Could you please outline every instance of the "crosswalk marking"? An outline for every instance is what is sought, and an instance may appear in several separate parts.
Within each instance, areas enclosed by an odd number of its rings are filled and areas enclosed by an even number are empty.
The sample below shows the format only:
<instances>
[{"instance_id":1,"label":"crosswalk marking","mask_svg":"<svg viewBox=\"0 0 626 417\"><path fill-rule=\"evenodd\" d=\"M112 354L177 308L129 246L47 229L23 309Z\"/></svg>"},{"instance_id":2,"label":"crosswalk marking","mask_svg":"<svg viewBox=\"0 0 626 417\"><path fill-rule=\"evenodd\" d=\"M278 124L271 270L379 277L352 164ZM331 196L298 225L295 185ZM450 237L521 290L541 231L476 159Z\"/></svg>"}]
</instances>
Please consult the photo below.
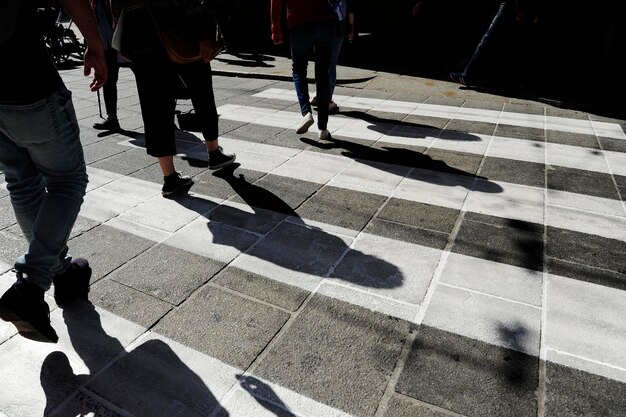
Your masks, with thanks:
<instances>
[{"instance_id":1,"label":"crosswalk marking","mask_svg":"<svg viewBox=\"0 0 626 417\"><path fill-rule=\"evenodd\" d=\"M340 106L365 110L371 110L421 116L491 123L497 123L521 127L545 129L566 132L593 135L610 138L621 139L626 139L626 134L619 124L607 122L560 117L481 109L422 103L414 103L402 101L370 98L364 98L334 95L333 100ZM270 88L253 96L258 97L296 102L296 96L293 90Z\"/></svg>"},{"instance_id":2,"label":"crosswalk marking","mask_svg":"<svg viewBox=\"0 0 626 417\"><path fill-rule=\"evenodd\" d=\"M329 128L332 134L343 137L369 140L398 145L408 145L438 149L459 151L473 154L490 156L535 163L547 163L569 168L626 176L626 157L621 153L553 143L546 143L528 140L469 133L461 135L438 130L434 132L429 129L391 124L377 125L361 120L355 120L343 117L330 117ZM300 113L250 106L226 104L219 107L218 112L222 119L282 128L292 128L300 122ZM546 162L546 146L548 153Z\"/></svg>"}]
</instances>

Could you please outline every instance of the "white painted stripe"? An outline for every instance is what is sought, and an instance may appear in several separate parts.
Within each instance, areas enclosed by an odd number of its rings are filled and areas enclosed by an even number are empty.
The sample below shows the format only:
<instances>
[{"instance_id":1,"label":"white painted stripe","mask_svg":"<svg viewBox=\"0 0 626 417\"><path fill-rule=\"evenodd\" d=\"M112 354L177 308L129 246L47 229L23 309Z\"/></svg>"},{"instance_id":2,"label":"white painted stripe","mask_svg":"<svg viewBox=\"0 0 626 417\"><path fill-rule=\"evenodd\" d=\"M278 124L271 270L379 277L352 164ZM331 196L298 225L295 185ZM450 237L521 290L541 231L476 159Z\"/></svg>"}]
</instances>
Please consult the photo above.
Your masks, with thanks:
<instances>
[{"instance_id":1,"label":"white painted stripe","mask_svg":"<svg viewBox=\"0 0 626 417\"><path fill-rule=\"evenodd\" d=\"M357 109L396 113L450 119L503 124L522 127L534 128L593 135L597 134L602 137L621 139L626 139L626 134L620 125L616 123L594 121L561 117L519 113L431 104L427 103L415 103L385 99L362 98L338 95L334 95L333 99L338 105ZM256 94L253 96L295 102L296 98L295 91L291 90L272 88Z\"/></svg>"},{"instance_id":2,"label":"white painted stripe","mask_svg":"<svg viewBox=\"0 0 626 417\"><path fill-rule=\"evenodd\" d=\"M342 117L330 117L328 128L332 134L344 137L377 141L381 144L408 145L455 151L508 159L542 164L546 163L545 142L470 133L462 134L397 124L376 124L361 120L355 120ZM626 175L626 163L622 161L626 156L620 153L560 144L547 143L548 163L562 167L604 173L611 173L608 163L612 164L614 173ZM223 105L218 110L222 119L230 120L288 129L297 126L301 120L300 113L238 105ZM356 149L360 149L358 144L352 144ZM608 161L603 157L607 154ZM337 146L342 147L340 141ZM346 150L350 150L349 144Z\"/></svg>"}]
</instances>

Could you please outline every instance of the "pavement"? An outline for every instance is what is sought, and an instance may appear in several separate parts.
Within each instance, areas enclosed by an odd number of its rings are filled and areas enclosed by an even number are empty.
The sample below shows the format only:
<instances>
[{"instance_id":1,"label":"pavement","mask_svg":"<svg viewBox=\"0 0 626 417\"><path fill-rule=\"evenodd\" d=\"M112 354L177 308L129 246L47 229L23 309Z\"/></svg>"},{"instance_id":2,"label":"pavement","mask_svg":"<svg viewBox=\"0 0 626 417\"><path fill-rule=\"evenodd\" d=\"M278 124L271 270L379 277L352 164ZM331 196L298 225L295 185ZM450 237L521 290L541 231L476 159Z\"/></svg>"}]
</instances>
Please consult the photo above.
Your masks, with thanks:
<instances>
[{"instance_id":1,"label":"pavement","mask_svg":"<svg viewBox=\"0 0 626 417\"><path fill-rule=\"evenodd\" d=\"M61 71L73 94L91 184L69 242L71 254L88 258L93 268L89 300L58 309L50 295L51 320L60 337L58 344L41 344L21 338L10 325L0 322L0 417L66 416L425 417L462 416L625 416L626 397L626 121L527 100L479 92L446 82L339 66L335 99L341 110L328 124L334 139L320 142L315 129L301 136L293 132L300 119L287 58L223 54L214 62L214 86L220 119L220 144L238 156L235 168L209 172L203 143L194 132L177 132L177 168L195 179L189 194L166 200L160 194L162 177L155 160L145 154L141 116L132 73L124 68L118 81L121 133L103 133L90 128L99 119L97 95L89 92L80 67ZM10 265L26 247L12 212L4 180L0 177L0 292L16 279ZM178 110L189 111L189 101L180 100Z\"/></svg>"}]
</instances>

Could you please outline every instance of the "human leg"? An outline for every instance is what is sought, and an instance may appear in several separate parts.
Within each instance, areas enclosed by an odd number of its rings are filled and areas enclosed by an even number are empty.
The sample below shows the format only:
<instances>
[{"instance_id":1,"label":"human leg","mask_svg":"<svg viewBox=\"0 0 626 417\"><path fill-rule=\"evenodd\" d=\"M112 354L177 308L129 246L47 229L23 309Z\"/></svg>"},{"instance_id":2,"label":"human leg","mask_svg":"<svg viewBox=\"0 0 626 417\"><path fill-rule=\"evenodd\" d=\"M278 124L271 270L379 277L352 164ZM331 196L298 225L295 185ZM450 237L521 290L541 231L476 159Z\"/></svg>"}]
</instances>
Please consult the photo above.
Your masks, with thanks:
<instances>
[{"instance_id":1,"label":"human leg","mask_svg":"<svg viewBox=\"0 0 626 417\"><path fill-rule=\"evenodd\" d=\"M319 21L316 27L315 42L314 46L315 54L315 79L317 91L318 107L318 129L322 132L326 131L327 127L329 112L329 94L330 90L329 81L329 68L331 57L332 44L335 37L335 28L333 22Z\"/></svg>"},{"instance_id":2,"label":"human leg","mask_svg":"<svg viewBox=\"0 0 626 417\"><path fill-rule=\"evenodd\" d=\"M480 69L480 66L484 64L485 51L488 51L490 45L492 45L494 36L500 26L504 23L508 10L512 7L508 1L501 2L495 15L489 27L481 39L474 52L467 63L463 72L461 73L451 73L450 75L453 81L466 85L474 82Z\"/></svg>"},{"instance_id":3,"label":"human leg","mask_svg":"<svg viewBox=\"0 0 626 417\"><path fill-rule=\"evenodd\" d=\"M336 68L341 49L343 43L344 37L343 35L339 35L334 38L331 46L331 50L329 66L329 98L330 102L332 102L334 91L336 84L336 76L337 78Z\"/></svg>"},{"instance_id":4,"label":"human leg","mask_svg":"<svg viewBox=\"0 0 626 417\"><path fill-rule=\"evenodd\" d=\"M146 150L148 154L157 158L164 178L163 195L168 196L193 184L191 178L187 176L181 176L175 169L173 157L176 153L176 148L174 132L175 84L177 75L174 69L174 64L165 56L156 55L149 58L134 61L134 70L145 133Z\"/></svg>"},{"instance_id":5,"label":"human leg","mask_svg":"<svg viewBox=\"0 0 626 417\"><path fill-rule=\"evenodd\" d=\"M78 214L87 185L87 175L79 135L79 130L71 100L71 93L64 89L40 101L27 106L0 106L0 167L4 173L11 199L18 221L29 243L28 253L16 260L17 281L0 299L0 319L12 322L23 336L37 341L56 342L58 338L49 321L49 308L44 299L44 293L50 286L54 276L65 274L69 279L72 274L67 274L71 259L68 255L67 240ZM88 287L90 273L85 279ZM77 283L68 279L68 283L72 285Z\"/></svg>"},{"instance_id":6,"label":"human leg","mask_svg":"<svg viewBox=\"0 0 626 417\"><path fill-rule=\"evenodd\" d=\"M224 153L222 148L219 144L218 119L218 115L215 103L212 82L212 74L210 64L202 62L196 62L190 64L178 65L177 68L178 73L188 87L194 109L200 121L202 132L208 152L209 160L209 168L213 170L222 168L231 164L235 161L237 155L233 154Z\"/></svg>"},{"instance_id":7,"label":"human leg","mask_svg":"<svg viewBox=\"0 0 626 417\"><path fill-rule=\"evenodd\" d=\"M118 96L117 87L117 83L119 75L118 53L113 49L111 48L105 51L105 56L107 64L108 74L107 80L102 89L107 117L105 121L93 124L93 128L100 130L117 130L120 128L117 116L117 102Z\"/></svg>"}]
</instances>

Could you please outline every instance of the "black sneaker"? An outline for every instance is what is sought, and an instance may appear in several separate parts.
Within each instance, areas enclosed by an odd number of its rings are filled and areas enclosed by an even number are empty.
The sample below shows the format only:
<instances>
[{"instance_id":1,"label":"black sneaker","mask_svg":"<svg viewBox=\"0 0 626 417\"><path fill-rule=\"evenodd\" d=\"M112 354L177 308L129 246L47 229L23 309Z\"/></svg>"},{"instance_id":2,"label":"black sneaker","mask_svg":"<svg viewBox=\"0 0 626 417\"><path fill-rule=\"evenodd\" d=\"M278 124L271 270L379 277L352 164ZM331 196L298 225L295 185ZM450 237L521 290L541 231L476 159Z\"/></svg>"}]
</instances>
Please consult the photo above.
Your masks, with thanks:
<instances>
[{"instance_id":1,"label":"black sneaker","mask_svg":"<svg viewBox=\"0 0 626 417\"><path fill-rule=\"evenodd\" d=\"M42 342L55 343L59 340L55 331L50 324L49 307L44 298L44 290L35 284L26 281L18 276L18 281L8 290L4 294L0 299L0 319L11 323L16 327L19 334L26 338L33 340Z\"/></svg>"},{"instance_id":2,"label":"black sneaker","mask_svg":"<svg viewBox=\"0 0 626 417\"><path fill-rule=\"evenodd\" d=\"M224 153L221 145L218 149L209 152L209 170L216 170L230 165L235 162L236 156L235 154L228 154Z\"/></svg>"},{"instance_id":3,"label":"black sneaker","mask_svg":"<svg viewBox=\"0 0 626 417\"><path fill-rule=\"evenodd\" d=\"M71 261L69 268L64 273L58 274L53 277L54 289L54 297L56 302L59 306L70 303L76 299L88 299L89 287L90 279L92 271L87 260L83 258L77 258Z\"/></svg>"},{"instance_id":4,"label":"black sneaker","mask_svg":"<svg viewBox=\"0 0 626 417\"><path fill-rule=\"evenodd\" d=\"M113 131L117 131L121 129L119 123L120 122L116 119L108 118L101 122L94 123L93 128L99 130Z\"/></svg>"},{"instance_id":5,"label":"black sneaker","mask_svg":"<svg viewBox=\"0 0 626 417\"><path fill-rule=\"evenodd\" d=\"M188 176L182 176L179 172L175 172L168 176L164 177L164 184L162 188L162 196L169 196L183 190L188 190L193 184L193 180Z\"/></svg>"}]
</instances>

